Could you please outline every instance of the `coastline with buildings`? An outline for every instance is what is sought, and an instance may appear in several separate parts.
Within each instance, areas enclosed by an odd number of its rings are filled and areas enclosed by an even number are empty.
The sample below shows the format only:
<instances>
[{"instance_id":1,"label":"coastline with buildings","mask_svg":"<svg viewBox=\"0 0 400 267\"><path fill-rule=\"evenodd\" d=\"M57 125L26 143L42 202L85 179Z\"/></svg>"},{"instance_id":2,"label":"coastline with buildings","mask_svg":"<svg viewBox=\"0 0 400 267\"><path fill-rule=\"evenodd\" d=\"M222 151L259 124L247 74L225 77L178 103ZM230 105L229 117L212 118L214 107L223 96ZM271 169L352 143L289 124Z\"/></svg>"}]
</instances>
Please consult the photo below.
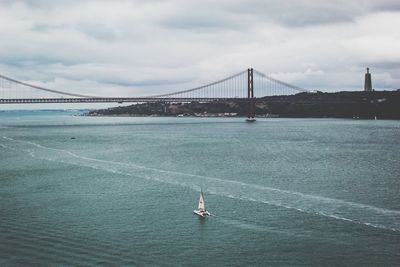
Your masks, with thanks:
<instances>
[{"instance_id":1,"label":"coastline with buildings","mask_svg":"<svg viewBox=\"0 0 400 267\"><path fill-rule=\"evenodd\" d=\"M299 118L336 118L379 119L400 119L400 90L393 91L368 91L325 93L320 92L310 93L300 93L295 95L263 97L256 100L255 105L257 117L276 117ZM247 113L248 103L245 101L235 101L230 101L201 102L179 103L166 103L160 102L146 103L142 103L105 109L93 110L83 114L86 116L174 116L213 117L245 117Z\"/></svg>"}]
</instances>

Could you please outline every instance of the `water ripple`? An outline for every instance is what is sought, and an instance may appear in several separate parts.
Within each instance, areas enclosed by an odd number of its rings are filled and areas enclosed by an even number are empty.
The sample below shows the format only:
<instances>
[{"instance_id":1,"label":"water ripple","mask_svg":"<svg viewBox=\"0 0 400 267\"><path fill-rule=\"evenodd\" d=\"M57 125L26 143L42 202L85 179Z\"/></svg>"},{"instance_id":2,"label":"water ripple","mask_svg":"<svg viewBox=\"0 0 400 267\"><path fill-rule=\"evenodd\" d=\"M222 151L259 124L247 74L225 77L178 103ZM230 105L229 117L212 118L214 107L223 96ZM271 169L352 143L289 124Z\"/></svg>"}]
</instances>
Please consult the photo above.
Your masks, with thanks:
<instances>
[{"instance_id":1,"label":"water ripple","mask_svg":"<svg viewBox=\"0 0 400 267\"><path fill-rule=\"evenodd\" d=\"M17 150L28 152L30 156L46 160L87 167L105 171L117 174L130 176L182 186L198 191L201 185L208 189L208 193L241 200L259 202L295 210L303 213L314 214L361 225L398 232L400 229L400 211L381 208L369 205L302 193L293 191L263 186L236 181L165 170L143 166L132 163L124 163L93 158L87 157L62 149L58 149L44 146L40 144L28 141L17 140L3 135L2 139L8 141L7 144L0 144L2 147Z\"/></svg>"}]
</instances>

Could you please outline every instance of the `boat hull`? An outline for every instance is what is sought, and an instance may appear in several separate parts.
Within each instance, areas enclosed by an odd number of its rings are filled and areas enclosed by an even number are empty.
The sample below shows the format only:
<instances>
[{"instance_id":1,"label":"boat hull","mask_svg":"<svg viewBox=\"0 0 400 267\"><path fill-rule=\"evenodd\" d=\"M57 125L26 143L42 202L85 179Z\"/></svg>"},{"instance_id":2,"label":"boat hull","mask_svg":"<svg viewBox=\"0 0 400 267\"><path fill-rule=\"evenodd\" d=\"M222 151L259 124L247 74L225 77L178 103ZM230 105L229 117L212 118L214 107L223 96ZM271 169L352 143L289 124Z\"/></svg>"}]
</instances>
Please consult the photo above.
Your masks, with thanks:
<instances>
[{"instance_id":1,"label":"boat hull","mask_svg":"<svg viewBox=\"0 0 400 267\"><path fill-rule=\"evenodd\" d=\"M206 218L204 217L209 216L211 215L208 211L194 210L193 213L201 217Z\"/></svg>"}]
</instances>

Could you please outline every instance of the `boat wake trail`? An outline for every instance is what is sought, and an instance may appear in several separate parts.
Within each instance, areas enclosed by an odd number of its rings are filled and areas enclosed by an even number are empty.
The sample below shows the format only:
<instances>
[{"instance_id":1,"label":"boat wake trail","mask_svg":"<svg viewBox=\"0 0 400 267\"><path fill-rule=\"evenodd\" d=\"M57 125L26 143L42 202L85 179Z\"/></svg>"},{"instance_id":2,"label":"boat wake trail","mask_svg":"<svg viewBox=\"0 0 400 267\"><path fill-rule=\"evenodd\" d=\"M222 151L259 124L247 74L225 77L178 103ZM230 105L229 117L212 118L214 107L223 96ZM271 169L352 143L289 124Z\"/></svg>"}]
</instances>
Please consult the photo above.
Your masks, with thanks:
<instances>
[{"instance_id":1,"label":"boat wake trail","mask_svg":"<svg viewBox=\"0 0 400 267\"><path fill-rule=\"evenodd\" d=\"M400 211L386 209L368 205L296 192L241 182L197 175L151 168L131 163L123 163L86 157L71 152L67 150L51 148L33 142L18 140L8 137L3 136L0 138L0 147L26 152L32 157L50 161L59 162L92 168L109 172L120 175L124 175L186 187L200 192L200 185L208 189L207 193L240 200L251 201L282 207L304 213L313 214L376 228L400 232ZM2 139L5 143L1 143Z\"/></svg>"}]
</instances>

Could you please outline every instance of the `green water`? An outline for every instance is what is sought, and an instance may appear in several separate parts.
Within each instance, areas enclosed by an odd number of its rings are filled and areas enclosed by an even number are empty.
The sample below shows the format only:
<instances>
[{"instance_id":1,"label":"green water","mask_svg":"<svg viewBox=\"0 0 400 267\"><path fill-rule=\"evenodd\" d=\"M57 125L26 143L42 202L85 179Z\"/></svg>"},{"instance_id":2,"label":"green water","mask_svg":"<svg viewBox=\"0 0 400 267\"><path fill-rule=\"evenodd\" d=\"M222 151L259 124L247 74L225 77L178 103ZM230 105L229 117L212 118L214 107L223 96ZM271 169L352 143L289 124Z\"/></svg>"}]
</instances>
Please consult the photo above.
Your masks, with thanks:
<instances>
[{"instance_id":1,"label":"green water","mask_svg":"<svg viewBox=\"0 0 400 267\"><path fill-rule=\"evenodd\" d=\"M243 119L205 118L113 118L79 117L66 113L1 112L0 118L0 266L97 265L154 266L240 266L303 265L394 266L400 262L400 121L339 120L331 119L260 119L255 123L245 123ZM202 220L191 213L197 204L201 186L205 194L206 207L214 216Z\"/></svg>"}]
</instances>

